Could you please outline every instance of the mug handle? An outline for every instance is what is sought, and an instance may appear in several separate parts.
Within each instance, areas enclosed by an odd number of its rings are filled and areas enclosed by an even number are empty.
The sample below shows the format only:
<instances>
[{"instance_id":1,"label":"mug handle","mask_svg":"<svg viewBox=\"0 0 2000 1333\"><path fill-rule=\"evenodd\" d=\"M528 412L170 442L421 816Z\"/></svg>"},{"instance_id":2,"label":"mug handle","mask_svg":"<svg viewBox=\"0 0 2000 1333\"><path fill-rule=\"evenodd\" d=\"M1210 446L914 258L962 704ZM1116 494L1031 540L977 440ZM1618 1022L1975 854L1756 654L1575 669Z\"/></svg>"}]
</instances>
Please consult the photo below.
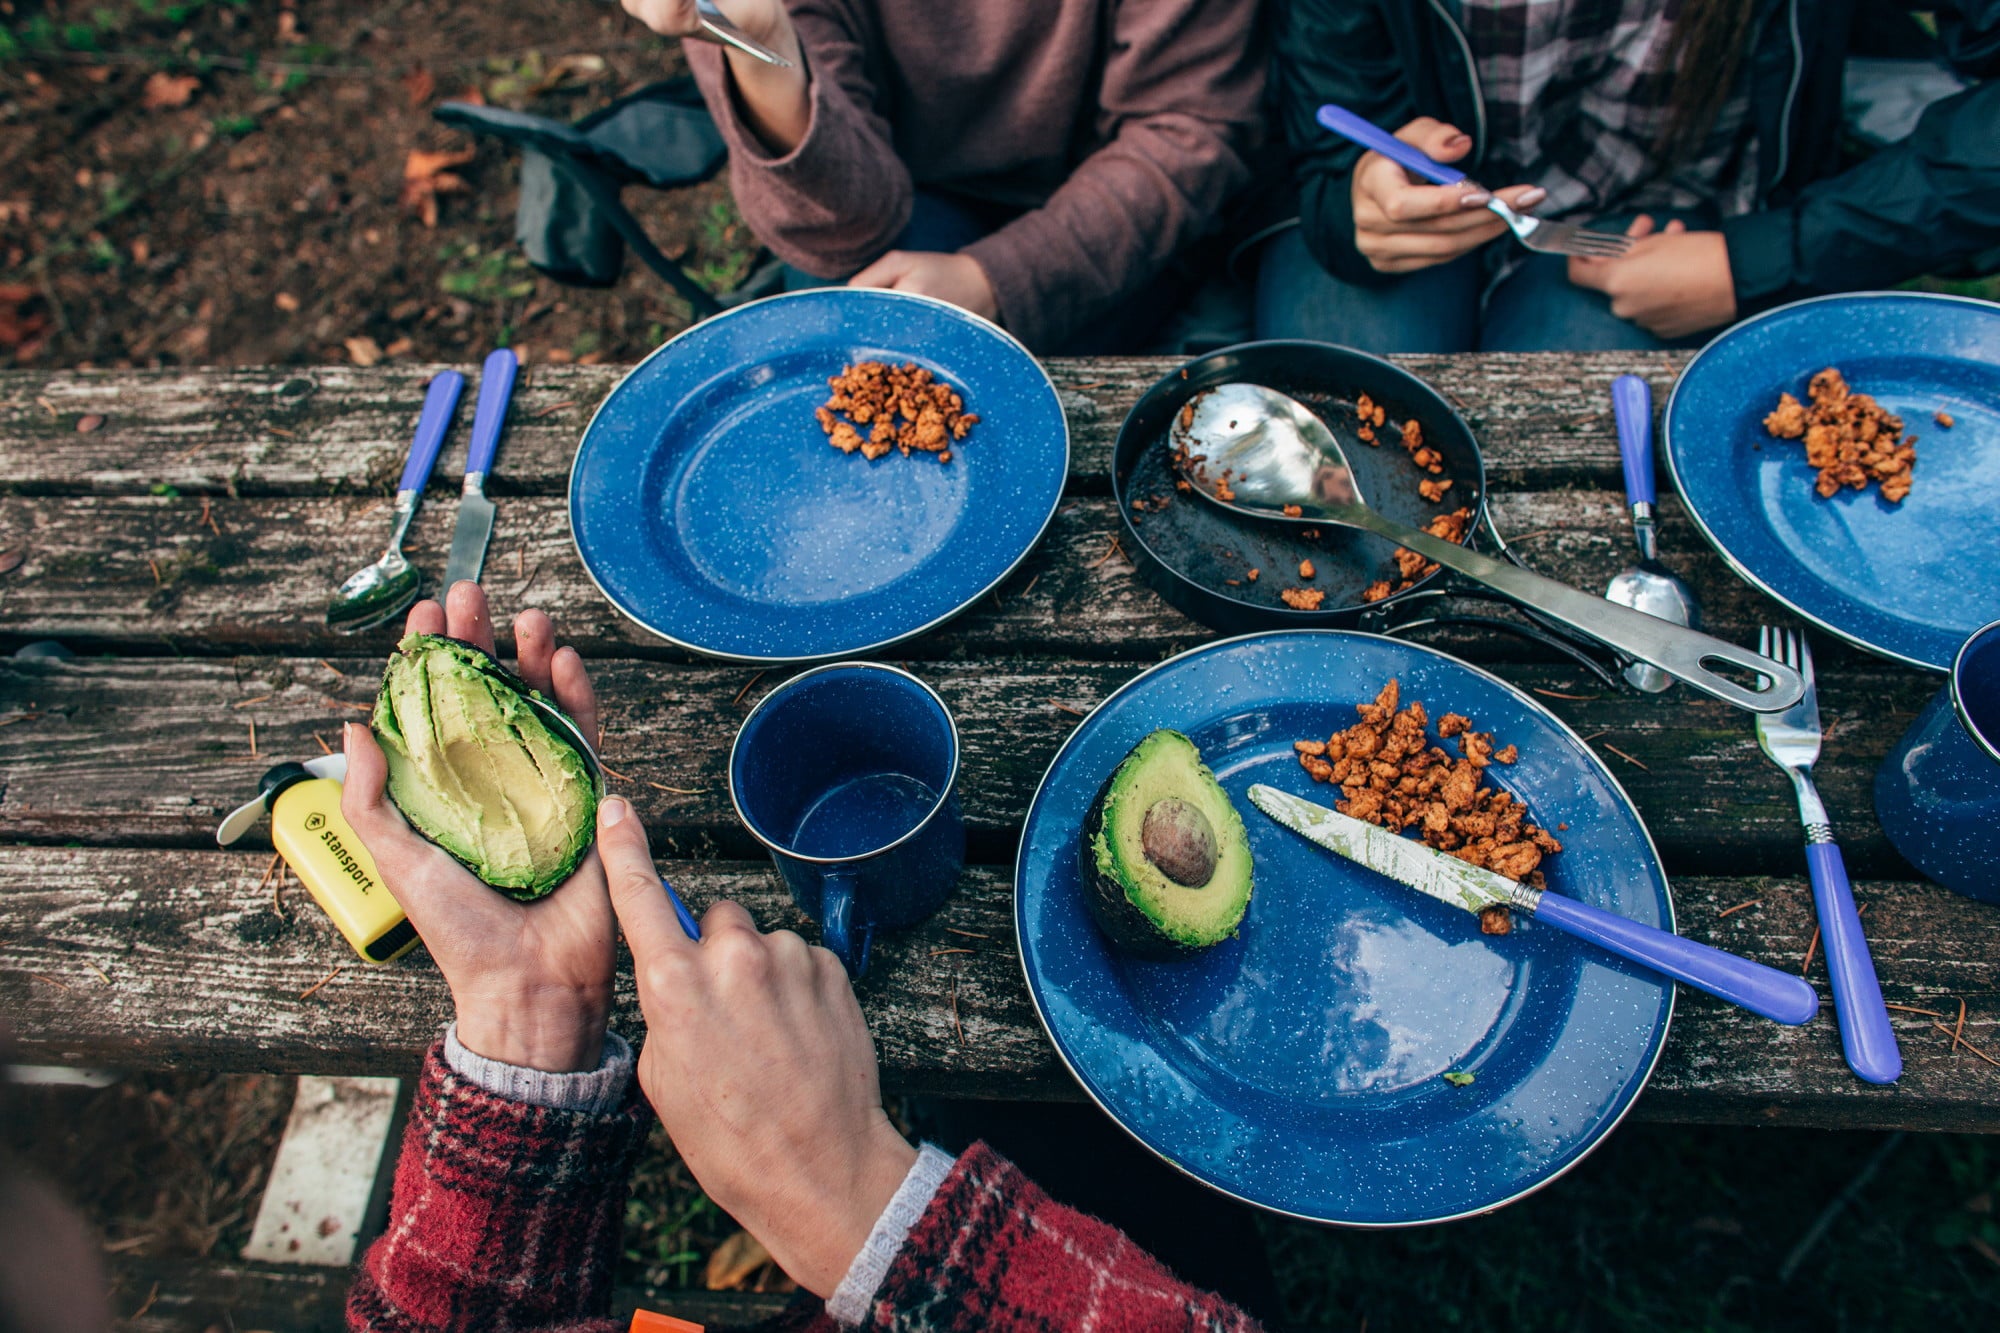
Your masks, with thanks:
<instances>
[{"instance_id":1,"label":"mug handle","mask_svg":"<svg viewBox=\"0 0 2000 1333\"><path fill-rule=\"evenodd\" d=\"M856 911L855 878L853 870L837 869L827 873L822 885L821 914L823 943L841 960L851 980L859 980L865 973L869 962L874 926L872 921L863 921L857 930L853 919Z\"/></svg>"}]
</instances>

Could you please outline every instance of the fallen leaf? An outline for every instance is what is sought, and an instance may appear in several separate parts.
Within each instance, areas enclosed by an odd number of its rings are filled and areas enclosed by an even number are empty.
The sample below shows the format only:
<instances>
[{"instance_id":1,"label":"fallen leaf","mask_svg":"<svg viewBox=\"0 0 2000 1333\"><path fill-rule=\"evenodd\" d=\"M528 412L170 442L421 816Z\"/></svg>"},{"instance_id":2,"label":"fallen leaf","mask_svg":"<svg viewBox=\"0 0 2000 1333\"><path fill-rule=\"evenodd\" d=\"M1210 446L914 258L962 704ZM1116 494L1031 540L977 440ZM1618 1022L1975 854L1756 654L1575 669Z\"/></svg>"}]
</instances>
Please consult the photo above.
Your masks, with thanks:
<instances>
[{"instance_id":1,"label":"fallen leaf","mask_svg":"<svg viewBox=\"0 0 2000 1333\"><path fill-rule=\"evenodd\" d=\"M784 1276L761 1241L746 1231L739 1231L708 1256L708 1267L702 1271L702 1283L712 1291L789 1291L793 1281ZM768 1266L780 1281L767 1285L768 1279L760 1276Z\"/></svg>"},{"instance_id":2,"label":"fallen leaf","mask_svg":"<svg viewBox=\"0 0 2000 1333\"><path fill-rule=\"evenodd\" d=\"M428 104L435 95L436 87L435 77L420 64L411 68L403 77L401 81L411 109L419 109Z\"/></svg>"},{"instance_id":3,"label":"fallen leaf","mask_svg":"<svg viewBox=\"0 0 2000 1333\"><path fill-rule=\"evenodd\" d=\"M192 75L172 75L160 70L149 77L143 87L142 106L149 111L183 107L189 104L199 86L199 77Z\"/></svg>"},{"instance_id":4,"label":"fallen leaf","mask_svg":"<svg viewBox=\"0 0 2000 1333\"><path fill-rule=\"evenodd\" d=\"M296 14L289 10L284 10L278 15L277 32L279 40L287 44L296 45L303 44L306 40L306 35L299 30Z\"/></svg>"},{"instance_id":5,"label":"fallen leaf","mask_svg":"<svg viewBox=\"0 0 2000 1333\"><path fill-rule=\"evenodd\" d=\"M9 573L22 564L25 559L25 548L17 548L0 553L0 574Z\"/></svg>"},{"instance_id":6,"label":"fallen leaf","mask_svg":"<svg viewBox=\"0 0 2000 1333\"><path fill-rule=\"evenodd\" d=\"M27 223L31 216L31 207L29 201L21 199L19 200L0 200L0 225L14 222Z\"/></svg>"},{"instance_id":7,"label":"fallen leaf","mask_svg":"<svg viewBox=\"0 0 2000 1333\"><path fill-rule=\"evenodd\" d=\"M363 368L373 367L383 359L383 350L373 338L365 336L345 338L344 345L353 364Z\"/></svg>"},{"instance_id":8,"label":"fallen leaf","mask_svg":"<svg viewBox=\"0 0 2000 1333\"><path fill-rule=\"evenodd\" d=\"M391 342L384 350L384 355L391 357L405 356L414 349L414 341L407 337L401 337Z\"/></svg>"},{"instance_id":9,"label":"fallen leaf","mask_svg":"<svg viewBox=\"0 0 2000 1333\"><path fill-rule=\"evenodd\" d=\"M300 307L300 301L296 296L288 292L281 291L274 296L274 303L279 310L288 313L296 312Z\"/></svg>"},{"instance_id":10,"label":"fallen leaf","mask_svg":"<svg viewBox=\"0 0 2000 1333\"><path fill-rule=\"evenodd\" d=\"M470 163L476 155L476 149L469 148L434 152L411 149L406 158L399 204L402 208L416 214L427 228L435 228L438 217L437 195L468 191L470 186L450 169Z\"/></svg>"},{"instance_id":11,"label":"fallen leaf","mask_svg":"<svg viewBox=\"0 0 2000 1333\"><path fill-rule=\"evenodd\" d=\"M36 295L35 289L24 284L0 284L0 349L15 349L24 360L30 348L38 346L39 336L49 327L49 317L40 311L29 315L23 309Z\"/></svg>"},{"instance_id":12,"label":"fallen leaf","mask_svg":"<svg viewBox=\"0 0 2000 1333\"><path fill-rule=\"evenodd\" d=\"M76 425L76 430L80 433L88 433L96 431L105 424L105 418L102 414L91 413L80 417Z\"/></svg>"}]
</instances>

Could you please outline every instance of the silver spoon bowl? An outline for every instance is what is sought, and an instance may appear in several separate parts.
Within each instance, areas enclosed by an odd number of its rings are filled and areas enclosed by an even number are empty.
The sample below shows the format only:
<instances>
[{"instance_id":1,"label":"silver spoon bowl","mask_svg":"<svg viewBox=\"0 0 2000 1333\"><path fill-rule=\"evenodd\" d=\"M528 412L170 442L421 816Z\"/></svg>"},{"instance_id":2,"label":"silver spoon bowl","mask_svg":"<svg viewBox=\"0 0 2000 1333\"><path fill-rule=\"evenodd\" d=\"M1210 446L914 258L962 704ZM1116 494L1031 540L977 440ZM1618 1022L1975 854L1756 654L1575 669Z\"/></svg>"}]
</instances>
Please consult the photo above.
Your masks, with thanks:
<instances>
[{"instance_id":1,"label":"silver spoon bowl","mask_svg":"<svg viewBox=\"0 0 2000 1333\"><path fill-rule=\"evenodd\" d=\"M1172 435L1179 466L1191 489L1212 505L1258 520L1343 526L1375 534L1499 592L1521 604L1718 699L1754 712L1779 711L1801 698L1805 685L1797 672L1773 664L1758 654L1699 632L1589 594L1386 517L1366 504L1342 446L1322 421L1295 399L1261 385L1231 383L1198 393L1176 417ZM1756 689L1709 669L1708 661L1735 667Z\"/></svg>"},{"instance_id":2,"label":"silver spoon bowl","mask_svg":"<svg viewBox=\"0 0 2000 1333\"><path fill-rule=\"evenodd\" d=\"M377 561L357 571L339 586L326 612L326 625L340 633L356 634L377 628L405 612L418 598L424 578L401 551L466 381L457 371L444 370L432 378L394 501L395 521L388 547Z\"/></svg>"},{"instance_id":3,"label":"silver spoon bowl","mask_svg":"<svg viewBox=\"0 0 2000 1333\"><path fill-rule=\"evenodd\" d=\"M1612 382L1612 397L1634 535L1640 558L1637 564L1612 577L1604 594L1609 600L1674 623L1700 628L1699 607L1690 588L1658 561L1654 504L1656 499L1651 392L1646 380L1635 375L1621 375ZM1648 693L1663 692L1673 680L1657 668L1637 660L1625 667L1624 678L1634 687Z\"/></svg>"}]
</instances>

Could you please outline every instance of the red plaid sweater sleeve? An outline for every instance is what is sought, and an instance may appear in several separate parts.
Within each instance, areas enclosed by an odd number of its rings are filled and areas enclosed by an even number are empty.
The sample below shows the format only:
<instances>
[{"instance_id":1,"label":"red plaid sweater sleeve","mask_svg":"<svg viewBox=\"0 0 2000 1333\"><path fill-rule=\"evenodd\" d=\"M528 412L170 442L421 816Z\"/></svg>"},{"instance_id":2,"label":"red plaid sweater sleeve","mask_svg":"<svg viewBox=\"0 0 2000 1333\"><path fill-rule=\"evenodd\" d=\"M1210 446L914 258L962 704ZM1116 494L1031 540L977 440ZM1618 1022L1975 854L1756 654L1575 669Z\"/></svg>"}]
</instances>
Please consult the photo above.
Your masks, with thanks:
<instances>
[{"instance_id":1,"label":"red plaid sweater sleeve","mask_svg":"<svg viewBox=\"0 0 2000 1333\"><path fill-rule=\"evenodd\" d=\"M398 1163L387 1230L368 1250L348 1303L348 1327L359 1333L622 1333L626 1324L607 1318L628 1178L652 1116L634 1088L619 1112L600 1115L538 1107L489 1093L455 1074L444 1061L441 1042L426 1054Z\"/></svg>"},{"instance_id":2,"label":"red plaid sweater sleeve","mask_svg":"<svg viewBox=\"0 0 2000 1333\"><path fill-rule=\"evenodd\" d=\"M627 1181L651 1119L635 1089L621 1110L609 1116L550 1110L489 1093L451 1072L437 1045L426 1056L397 1167L388 1229L368 1250L348 1302L348 1323L354 1333L624 1333L626 1320L607 1318ZM1231 1333L1256 1329L1254 1322L1220 1298L1182 1283L1112 1226L1055 1202L1009 1162L981 1143L962 1155L906 1239L870 1304L866 1328L957 1333L1018 1328L1092 1330L1098 1333L1176 1330ZM768 1327L828 1333L837 1327L815 1304L796 1307Z\"/></svg>"}]
</instances>

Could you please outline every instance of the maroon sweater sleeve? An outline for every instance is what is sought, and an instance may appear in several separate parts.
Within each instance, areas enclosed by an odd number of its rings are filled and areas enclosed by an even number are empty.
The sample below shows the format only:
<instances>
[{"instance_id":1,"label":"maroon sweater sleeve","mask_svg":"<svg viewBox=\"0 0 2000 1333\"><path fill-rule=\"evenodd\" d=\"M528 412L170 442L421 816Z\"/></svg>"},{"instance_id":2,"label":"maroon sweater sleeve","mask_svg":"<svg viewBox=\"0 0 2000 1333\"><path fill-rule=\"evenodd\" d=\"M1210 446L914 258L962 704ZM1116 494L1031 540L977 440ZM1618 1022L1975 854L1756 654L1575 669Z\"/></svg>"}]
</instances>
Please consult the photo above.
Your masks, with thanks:
<instances>
[{"instance_id":1,"label":"maroon sweater sleeve","mask_svg":"<svg viewBox=\"0 0 2000 1333\"><path fill-rule=\"evenodd\" d=\"M1216 226L1226 203L1250 180L1249 155L1260 135L1258 110L1265 84L1263 53L1257 42L1257 0L1126 0L1116 7L1096 112L1104 144L1083 160L1045 203L963 251L980 261L994 287L1002 322L1033 350L1051 349L1157 277L1182 247Z\"/></svg>"},{"instance_id":2,"label":"maroon sweater sleeve","mask_svg":"<svg viewBox=\"0 0 2000 1333\"><path fill-rule=\"evenodd\" d=\"M624 1325L607 1317L628 1179L650 1120L635 1087L621 1111L596 1115L537 1107L488 1093L451 1072L438 1044L426 1055L397 1165L388 1228L365 1255L346 1310L352 1333L466 1333L504 1328L522 1333L622 1333Z\"/></svg>"},{"instance_id":3,"label":"maroon sweater sleeve","mask_svg":"<svg viewBox=\"0 0 2000 1333\"><path fill-rule=\"evenodd\" d=\"M963 1153L893 1261L871 1305L867 1328L935 1330L950 1333L1010 1328L1088 1328L1100 1333L1168 1333L1178 1330L1248 1333L1259 1325L1222 1298L1183 1283L1114 1227L1056 1202L1005 1159L980 1142Z\"/></svg>"},{"instance_id":4,"label":"maroon sweater sleeve","mask_svg":"<svg viewBox=\"0 0 2000 1333\"><path fill-rule=\"evenodd\" d=\"M732 194L745 219L779 259L818 278L846 278L881 255L910 221L914 191L910 172L897 154L890 125L878 111L875 87L866 69L861 34L853 31L843 6L793 2L791 16L807 56L810 108L806 134L789 153L774 156L748 125L722 49L710 43L685 42L685 57L728 148Z\"/></svg>"}]
</instances>

